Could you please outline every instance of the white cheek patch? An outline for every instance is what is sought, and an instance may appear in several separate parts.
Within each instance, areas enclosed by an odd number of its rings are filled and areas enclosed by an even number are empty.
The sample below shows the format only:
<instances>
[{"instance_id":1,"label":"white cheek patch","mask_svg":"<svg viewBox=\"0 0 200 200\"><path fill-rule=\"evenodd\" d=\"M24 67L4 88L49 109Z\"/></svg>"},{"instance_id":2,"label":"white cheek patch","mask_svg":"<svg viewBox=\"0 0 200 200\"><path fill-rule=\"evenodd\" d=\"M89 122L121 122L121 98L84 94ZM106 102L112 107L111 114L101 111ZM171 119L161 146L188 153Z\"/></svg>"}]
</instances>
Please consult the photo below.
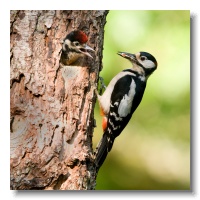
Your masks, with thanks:
<instances>
[{"instance_id":1,"label":"white cheek patch","mask_svg":"<svg viewBox=\"0 0 200 200\"><path fill-rule=\"evenodd\" d=\"M143 61L142 65L146 68L154 68L155 66L155 64L150 60L147 60Z\"/></svg>"},{"instance_id":2,"label":"white cheek patch","mask_svg":"<svg viewBox=\"0 0 200 200\"><path fill-rule=\"evenodd\" d=\"M127 94L125 95L124 96L120 102L118 109L119 116L121 117L125 117L131 112L132 102L135 94L135 90L136 86L135 82L132 80L130 87L130 89L128 95Z\"/></svg>"},{"instance_id":3,"label":"white cheek patch","mask_svg":"<svg viewBox=\"0 0 200 200\"><path fill-rule=\"evenodd\" d=\"M65 52L66 50L65 44L66 46L67 44L69 48L72 47L71 43L67 38L64 42L62 47Z\"/></svg>"}]
</instances>

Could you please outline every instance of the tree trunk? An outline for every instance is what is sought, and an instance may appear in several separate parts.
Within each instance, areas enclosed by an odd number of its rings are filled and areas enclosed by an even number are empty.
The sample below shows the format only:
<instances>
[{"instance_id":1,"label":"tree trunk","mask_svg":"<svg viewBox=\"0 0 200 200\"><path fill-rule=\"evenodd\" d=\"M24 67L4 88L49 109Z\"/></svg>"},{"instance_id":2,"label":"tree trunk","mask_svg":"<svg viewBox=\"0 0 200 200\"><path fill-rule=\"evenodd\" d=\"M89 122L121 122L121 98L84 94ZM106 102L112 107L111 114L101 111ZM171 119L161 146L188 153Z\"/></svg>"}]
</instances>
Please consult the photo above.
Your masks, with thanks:
<instances>
[{"instance_id":1,"label":"tree trunk","mask_svg":"<svg viewBox=\"0 0 200 200\"><path fill-rule=\"evenodd\" d=\"M10 127L11 131L10 142L11 154L10 158L11 182L11 189L19 190L28 189L40 189L51 190L55 189L64 190L80 190L95 189L96 177L92 156L93 154L92 144L93 126L93 113L95 101L94 91L91 87L89 80L96 82L101 68L104 28L107 11L55 11L11 11L10 20L10 39L11 47L10 51L11 73L10 107L11 117ZM83 30L89 37L88 43L95 51L94 59L86 58L84 66L70 66L60 67L59 64L63 40L68 33L76 29Z\"/></svg>"}]
</instances>

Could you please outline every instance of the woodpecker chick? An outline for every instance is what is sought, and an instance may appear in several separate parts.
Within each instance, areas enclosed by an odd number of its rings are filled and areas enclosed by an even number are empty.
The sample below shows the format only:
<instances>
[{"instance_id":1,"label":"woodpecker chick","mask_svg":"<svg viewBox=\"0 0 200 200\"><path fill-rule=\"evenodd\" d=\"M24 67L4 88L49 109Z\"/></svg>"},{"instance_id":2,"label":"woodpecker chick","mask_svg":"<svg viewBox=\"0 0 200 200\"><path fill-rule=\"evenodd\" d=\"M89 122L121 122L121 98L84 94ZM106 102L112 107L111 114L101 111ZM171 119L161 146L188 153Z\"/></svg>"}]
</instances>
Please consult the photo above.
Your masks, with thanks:
<instances>
[{"instance_id":1,"label":"woodpecker chick","mask_svg":"<svg viewBox=\"0 0 200 200\"><path fill-rule=\"evenodd\" d=\"M69 33L64 40L62 48L61 61L62 64L65 65L76 65L79 60L85 56L87 56L91 58L94 58L87 52L90 51L94 51L93 49L86 44L88 40L88 38L86 34L82 31L78 30L76 30Z\"/></svg>"},{"instance_id":2,"label":"woodpecker chick","mask_svg":"<svg viewBox=\"0 0 200 200\"><path fill-rule=\"evenodd\" d=\"M150 75L156 70L157 66L157 62L155 58L150 54L146 52L141 52L134 54L129 53L125 52L118 52L118 56L119 55L129 60L132 64L132 68L124 70L115 76L110 82L102 96L98 94L97 95L103 117L103 123L102 123L104 134L96 149L95 156L95 163L98 170L101 166L106 158L109 151L111 151L115 138L120 135L120 134L126 126L131 118L132 115L141 102L145 89L147 80Z\"/></svg>"}]
</instances>

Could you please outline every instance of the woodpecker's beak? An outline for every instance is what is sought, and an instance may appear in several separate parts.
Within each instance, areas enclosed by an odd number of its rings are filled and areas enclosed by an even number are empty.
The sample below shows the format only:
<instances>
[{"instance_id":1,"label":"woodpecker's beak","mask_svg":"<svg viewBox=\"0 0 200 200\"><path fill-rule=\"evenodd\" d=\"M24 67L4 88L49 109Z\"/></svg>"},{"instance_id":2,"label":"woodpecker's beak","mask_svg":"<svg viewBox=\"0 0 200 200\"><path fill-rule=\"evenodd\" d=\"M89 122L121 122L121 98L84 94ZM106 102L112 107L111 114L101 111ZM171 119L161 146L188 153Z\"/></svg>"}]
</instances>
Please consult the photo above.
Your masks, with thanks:
<instances>
[{"instance_id":1,"label":"woodpecker's beak","mask_svg":"<svg viewBox=\"0 0 200 200\"><path fill-rule=\"evenodd\" d=\"M94 53L94 49L93 49L87 45L85 43L82 47L81 49L80 47L80 51L87 56L93 58L88 52L89 51L93 51Z\"/></svg>"},{"instance_id":2,"label":"woodpecker's beak","mask_svg":"<svg viewBox=\"0 0 200 200\"><path fill-rule=\"evenodd\" d=\"M136 61L136 57L135 54L133 54L125 52L118 52L117 54L131 61L131 62L135 62Z\"/></svg>"}]
</instances>

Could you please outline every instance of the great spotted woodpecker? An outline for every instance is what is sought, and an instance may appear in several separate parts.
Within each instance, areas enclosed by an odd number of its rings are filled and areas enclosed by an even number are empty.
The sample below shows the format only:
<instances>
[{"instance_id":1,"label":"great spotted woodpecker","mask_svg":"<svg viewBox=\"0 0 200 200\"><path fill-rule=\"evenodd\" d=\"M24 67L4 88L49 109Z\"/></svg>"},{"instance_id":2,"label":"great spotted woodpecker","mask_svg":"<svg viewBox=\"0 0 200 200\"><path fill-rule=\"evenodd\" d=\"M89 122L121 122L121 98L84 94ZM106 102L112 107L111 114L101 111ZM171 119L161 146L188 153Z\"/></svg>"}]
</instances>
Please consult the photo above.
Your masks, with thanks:
<instances>
[{"instance_id":1,"label":"great spotted woodpecker","mask_svg":"<svg viewBox=\"0 0 200 200\"><path fill-rule=\"evenodd\" d=\"M94 51L93 49L86 44L88 40L88 38L86 34L82 31L78 30L76 30L69 33L64 40L62 48L62 52L60 62L64 65L77 65L77 64L80 60L80 58L83 58L84 56L93 57L87 52L90 51Z\"/></svg>"},{"instance_id":2,"label":"great spotted woodpecker","mask_svg":"<svg viewBox=\"0 0 200 200\"><path fill-rule=\"evenodd\" d=\"M95 156L95 164L98 170L103 163L109 151L111 151L115 138L120 135L120 134L126 126L131 118L132 115L140 103L142 99L145 89L147 80L150 75L156 70L157 66L157 62L155 58L150 54L146 52L141 52L134 54L123 52L118 52L118 56L119 55L129 60L132 64L132 68L124 70L115 76L110 82L108 86L101 97L96 90L103 118L102 124L104 133L102 138L99 143L96 149Z\"/></svg>"}]
</instances>

